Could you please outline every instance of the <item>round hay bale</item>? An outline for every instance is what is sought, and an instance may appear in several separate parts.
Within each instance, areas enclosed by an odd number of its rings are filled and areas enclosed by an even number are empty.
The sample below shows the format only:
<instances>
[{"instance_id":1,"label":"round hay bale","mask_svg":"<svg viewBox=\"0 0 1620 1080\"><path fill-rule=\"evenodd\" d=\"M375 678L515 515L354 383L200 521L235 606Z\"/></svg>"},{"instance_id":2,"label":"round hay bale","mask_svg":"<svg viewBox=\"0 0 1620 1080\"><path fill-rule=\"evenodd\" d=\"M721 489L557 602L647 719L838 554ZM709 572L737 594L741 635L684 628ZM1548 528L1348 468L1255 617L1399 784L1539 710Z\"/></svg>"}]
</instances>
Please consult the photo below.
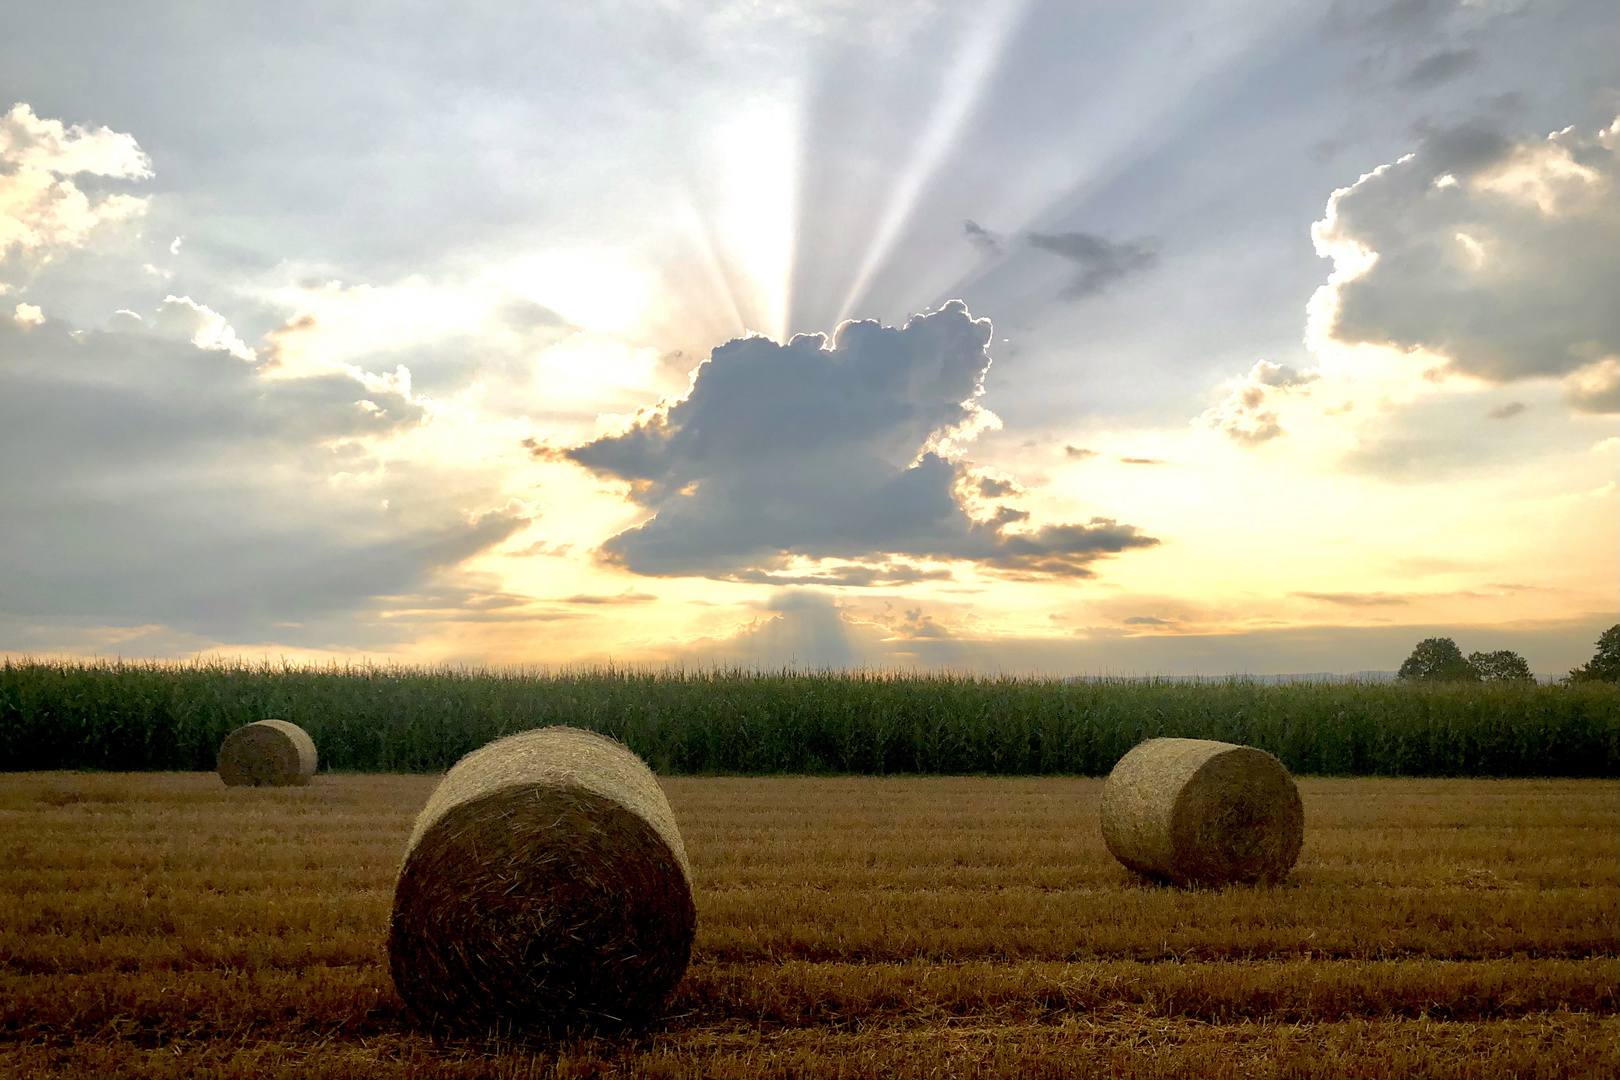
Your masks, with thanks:
<instances>
[{"instance_id":1,"label":"round hay bale","mask_svg":"<svg viewBox=\"0 0 1620 1080\"><path fill-rule=\"evenodd\" d=\"M1303 840L1303 809L1293 778L1277 758L1259 749L1209 740L1158 738L1138 744L1117 763L1104 784L1101 808L1102 831L1109 850L1125 866L1147 876L1185 886L1281 880L1296 862Z\"/></svg>"},{"instance_id":2,"label":"round hay bale","mask_svg":"<svg viewBox=\"0 0 1620 1080\"><path fill-rule=\"evenodd\" d=\"M417 819L396 884L389 936L390 972L403 999L430 1024L471 1031L619 1026L644 1020L661 1008L687 967L697 923L688 860L673 814L653 772L634 753L614 740L580 729L552 726L500 739L462 758L443 778Z\"/></svg>"},{"instance_id":3,"label":"round hay bale","mask_svg":"<svg viewBox=\"0 0 1620 1080\"><path fill-rule=\"evenodd\" d=\"M238 727L226 737L218 752L217 771L227 786L283 786L308 784L317 767L317 750L311 738L300 726L278 719L267 719Z\"/></svg>"}]
</instances>

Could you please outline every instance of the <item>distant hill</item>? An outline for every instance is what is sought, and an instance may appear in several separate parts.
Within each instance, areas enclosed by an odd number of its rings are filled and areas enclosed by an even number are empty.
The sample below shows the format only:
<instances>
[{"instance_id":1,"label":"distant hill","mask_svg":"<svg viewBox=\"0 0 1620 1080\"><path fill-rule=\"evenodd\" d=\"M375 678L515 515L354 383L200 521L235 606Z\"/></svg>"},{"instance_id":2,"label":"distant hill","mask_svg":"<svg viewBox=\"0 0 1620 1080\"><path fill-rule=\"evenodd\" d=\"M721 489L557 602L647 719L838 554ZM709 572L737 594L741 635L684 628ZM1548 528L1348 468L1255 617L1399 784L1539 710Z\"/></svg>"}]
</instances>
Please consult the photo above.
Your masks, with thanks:
<instances>
[{"instance_id":1,"label":"distant hill","mask_svg":"<svg viewBox=\"0 0 1620 1080\"><path fill-rule=\"evenodd\" d=\"M1396 680L1398 672L1390 670L1365 670L1348 673L1321 672L1257 675L1242 673L1226 675L1094 675L1073 676L1064 681L1206 682L1221 682L1229 680L1243 680L1269 685L1288 683L1384 683Z\"/></svg>"},{"instance_id":2,"label":"distant hill","mask_svg":"<svg viewBox=\"0 0 1620 1080\"><path fill-rule=\"evenodd\" d=\"M1258 675L1243 673L1220 676L1214 675L1084 675L1067 677L1064 682L1096 681L1163 682L1181 683L1204 682L1223 682L1229 680L1244 680L1266 685L1294 683L1384 683L1396 681L1399 673L1388 670L1362 670L1349 673L1319 672ZM1554 684L1564 679L1562 674L1536 673L1534 677L1539 684Z\"/></svg>"}]
</instances>

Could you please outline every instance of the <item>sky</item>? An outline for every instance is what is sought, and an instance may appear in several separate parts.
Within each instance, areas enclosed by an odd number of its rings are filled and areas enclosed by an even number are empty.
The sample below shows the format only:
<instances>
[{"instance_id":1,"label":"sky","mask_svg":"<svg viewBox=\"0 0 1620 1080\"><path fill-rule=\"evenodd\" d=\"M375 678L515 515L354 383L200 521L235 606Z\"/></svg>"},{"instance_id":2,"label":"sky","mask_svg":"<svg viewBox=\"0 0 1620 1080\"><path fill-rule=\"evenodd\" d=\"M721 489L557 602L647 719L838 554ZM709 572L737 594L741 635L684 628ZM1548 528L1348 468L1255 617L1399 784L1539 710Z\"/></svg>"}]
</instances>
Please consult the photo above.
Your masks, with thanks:
<instances>
[{"instance_id":1,"label":"sky","mask_svg":"<svg viewBox=\"0 0 1620 1080\"><path fill-rule=\"evenodd\" d=\"M498 665L918 669L1054 676L1392 671L1420 638L1452 636L1465 652L1515 649L1546 675L1581 664L1620 611L1620 11L1608 0L1231 0L1207 3L974 0L345 4L10 5L0 16L0 647L7 656Z\"/></svg>"}]
</instances>

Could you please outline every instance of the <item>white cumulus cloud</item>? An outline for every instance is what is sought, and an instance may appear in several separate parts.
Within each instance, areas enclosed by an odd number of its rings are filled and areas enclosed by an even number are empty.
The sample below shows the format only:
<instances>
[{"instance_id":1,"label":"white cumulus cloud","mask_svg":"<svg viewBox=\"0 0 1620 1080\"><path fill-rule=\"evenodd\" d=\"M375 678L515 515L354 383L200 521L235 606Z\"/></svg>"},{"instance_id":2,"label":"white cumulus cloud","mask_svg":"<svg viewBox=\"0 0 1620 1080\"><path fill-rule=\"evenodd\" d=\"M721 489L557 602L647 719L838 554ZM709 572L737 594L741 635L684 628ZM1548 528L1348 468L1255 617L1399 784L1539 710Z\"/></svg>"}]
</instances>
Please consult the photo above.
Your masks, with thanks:
<instances>
[{"instance_id":1,"label":"white cumulus cloud","mask_svg":"<svg viewBox=\"0 0 1620 1080\"><path fill-rule=\"evenodd\" d=\"M221 314L204 305L196 303L188 296L180 297L169 295L165 299L159 318L159 324L178 326L189 332L190 341L200 349L226 352L245 362L254 363L258 358L255 351L244 342Z\"/></svg>"},{"instance_id":2,"label":"white cumulus cloud","mask_svg":"<svg viewBox=\"0 0 1620 1080\"><path fill-rule=\"evenodd\" d=\"M1451 371L1492 382L1566 376L1620 351L1620 126L1620 121L1596 132L1567 128L1544 138L1512 140L1478 123L1434 134L1418 150L1334 193L1313 234L1319 253L1335 260L1335 275L1313 301L1314 332L1345 346L1365 343L1425 351L1447 359Z\"/></svg>"},{"instance_id":3,"label":"white cumulus cloud","mask_svg":"<svg viewBox=\"0 0 1620 1080\"><path fill-rule=\"evenodd\" d=\"M98 226L144 212L147 199L122 193L88 194L75 183L74 177L86 175L122 180L144 180L153 176L149 160L132 136L101 127L65 126L60 120L38 118L27 103L18 103L0 118L0 262L20 254L48 258L52 248L81 245Z\"/></svg>"},{"instance_id":4,"label":"white cumulus cloud","mask_svg":"<svg viewBox=\"0 0 1620 1080\"><path fill-rule=\"evenodd\" d=\"M1278 408L1282 397L1318 379L1316 372L1301 373L1288 366L1260 359L1247 374L1230 382L1228 395L1223 401L1204 412L1194 422L1218 431L1237 442L1246 445L1256 445L1286 434L1279 420Z\"/></svg>"},{"instance_id":5,"label":"white cumulus cloud","mask_svg":"<svg viewBox=\"0 0 1620 1080\"><path fill-rule=\"evenodd\" d=\"M1318 253L1333 260L1333 271L1308 304L1306 342L1318 359L1305 376L1266 360L1224 386L1227 396L1192 421L1244 445L1256 446L1289 433L1281 418L1289 410L1317 421L1350 413L1356 397L1394 405L1434 393L1444 385L1472 386L1560 380L1566 405L1582 413L1620 413L1620 217L1620 121L1598 130L1564 129L1545 137L1510 138L1478 122L1431 134L1418 149L1334 192L1312 233Z\"/></svg>"}]
</instances>

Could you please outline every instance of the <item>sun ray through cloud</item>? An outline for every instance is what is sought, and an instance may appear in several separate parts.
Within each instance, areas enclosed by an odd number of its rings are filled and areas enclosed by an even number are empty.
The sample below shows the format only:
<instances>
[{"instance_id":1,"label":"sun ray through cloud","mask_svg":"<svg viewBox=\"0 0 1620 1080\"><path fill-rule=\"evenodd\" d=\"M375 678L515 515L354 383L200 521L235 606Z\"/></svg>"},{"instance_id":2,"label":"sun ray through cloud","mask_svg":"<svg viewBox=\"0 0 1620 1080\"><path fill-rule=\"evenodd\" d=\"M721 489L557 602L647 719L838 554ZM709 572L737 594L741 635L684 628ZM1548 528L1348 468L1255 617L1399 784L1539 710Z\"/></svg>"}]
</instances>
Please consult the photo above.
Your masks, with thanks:
<instances>
[{"instance_id":1,"label":"sun ray through cloud","mask_svg":"<svg viewBox=\"0 0 1620 1080\"><path fill-rule=\"evenodd\" d=\"M984 5L977 18L963 25L954 58L945 73L930 114L916 140L906 164L891 184L882 213L868 244L856 267L835 321L842 322L856 312L875 274L880 270L918 206L926 187L959 144L965 129L984 96L1028 5L1027 0L998 0Z\"/></svg>"}]
</instances>

